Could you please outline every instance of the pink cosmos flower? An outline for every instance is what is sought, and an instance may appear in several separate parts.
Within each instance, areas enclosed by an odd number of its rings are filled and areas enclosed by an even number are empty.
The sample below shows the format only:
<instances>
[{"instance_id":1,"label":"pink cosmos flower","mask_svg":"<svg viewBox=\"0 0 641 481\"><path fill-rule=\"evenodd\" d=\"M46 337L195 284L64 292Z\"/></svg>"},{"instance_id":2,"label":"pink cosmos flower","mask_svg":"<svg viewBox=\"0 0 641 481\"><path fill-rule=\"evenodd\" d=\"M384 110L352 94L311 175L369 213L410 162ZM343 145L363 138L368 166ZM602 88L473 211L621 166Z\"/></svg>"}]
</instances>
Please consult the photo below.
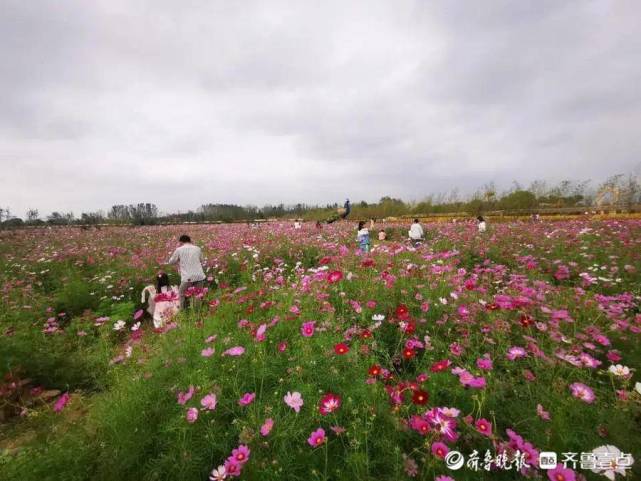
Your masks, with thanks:
<instances>
[{"instance_id":1,"label":"pink cosmos flower","mask_svg":"<svg viewBox=\"0 0 641 481\"><path fill-rule=\"evenodd\" d=\"M230 456L225 462L224 467L226 474L230 477L237 477L241 474L242 466L234 460L234 458Z\"/></svg>"},{"instance_id":2,"label":"pink cosmos flower","mask_svg":"<svg viewBox=\"0 0 641 481\"><path fill-rule=\"evenodd\" d=\"M569 387L574 397L580 399L589 404L591 404L596 398L596 397L592 389L586 385L582 383L572 383Z\"/></svg>"},{"instance_id":3,"label":"pink cosmos flower","mask_svg":"<svg viewBox=\"0 0 641 481\"><path fill-rule=\"evenodd\" d=\"M537 404L536 411L537 411L537 415L543 420L548 421L550 420L550 415L548 411L544 410L543 406L541 404Z\"/></svg>"},{"instance_id":4,"label":"pink cosmos flower","mask_svg":"<svg viewBox=\"0 0 641 481\"><path fill-rule=\"evenodd\" d=\"M493 364L491 359L487 353L484 357L480 358L477 359L476 364L479 369L488 370L492 370L493 368Z\"/></svg>"},{"instance_id":5,"label":"pink cosmos flower","mask_svg":"<svg viewBox=\"0 0 641 481\"><path fill-rule=\"evenodd\" d=\"M201 399L200 404L206 409L212 411L216 408L217 400L217 398L215 394L210 393L205 396Z\"/></svg>"},{"instance_id":6,"label":"pink cosmos flower","mask_svg":"<svg viewBox=\"0 0 641 481\"><path fill-rule=\"evenodd\" d=\"M261 342L265 340L265 333L267 329L267 325L265 324L261 324L257 330L256 332L256 336L255 337L258 342Z\"/></svg>"},{"instance_id":7,"label":"pink cosmos flower","mask_svg":"<svg viewBox=\"0 0 641 481\"><path fill-rule=\"evenodd\" d=\"M418 473L418 465L415 460L410 457L408 457L404 455L404 463L403 461L404 469L405 473L410 477L416 477Z\"/></svg>"},{"instance_id":8,"label":"pink cosmos flower","mask_svg":"<svg viewBox=\"0 0 641 481\"><path fill-rule=\"evenodd\" d=\"M199 413L197 408L191 407L193 408L188 408L187 412L186 413L186 419L188 423L193 424L198 418Z\"/></svg>"},{"instance_id":9,"label":"pink cosmos flower","mask_svg":"<svg viewBox=\"0 0 641 481\"><path fill-rule=\"evenodd\" d=\"M568 468L564 468L561 464L557 464L555 468L547 471L547 476L550 481L576 481L576 475L574 471Z\"/></svg>"},{"instance_id":10,"label":"pink cosmos flower","mask_svg":"<svg viewBox=\"0 0 641 481\"><path fill-rule=\"evenodd\" d=\"M455 479L449 476L445 475L440 475L435 478L435 481L455 481Z\"/></svg>"},{"instance_id":11,"label":"pink cosmos flower","mask_svg":"<svg viewBox=\"0 0 641 481\"><path fill-rule=\"evenodd\" d=\"M476 421L475 426L478 432L488 437L492 435L492 427L491 423L487 420L483 418L481 418Z\"/></svg>"},{"instance_id":12,"label":"pink cosmos flower","mask_svg":"<svg viewBox=\"0 0 641 481\"><path fill-rule=\"evenodd\" d=\"M609 350L606 356L607 356L608 360L614 363L615 363L621 360L622 358L619 352L617 351L611 350L610 352Z\"/></svg>"},{"instance_id":13,"label":"pink cosmos flower","mask_svg":"<svg viewBox=\"0 0 641 481\"><path fill-rule=\"evenodd\" d=\"M187 403L192 397L195 391L194 386L192 385L191 384L186 392L178 392L177 396L177 400L178 404L183 405Z\"/></svg>"},{"instance_id":14,"label":"pink cosmos flower","mask_svg":"<svg viewBox=\"0 0 641 481\"><path fill-rule=\"evenodd\" d=\"M292 393L288 392L283 398L285 403L297 413L299 412L304 403L300 392L296 392Z\"/></svg>"},{"instance_id":15,"label":"pink cosmos flower","mask_svg":"<svg viewBox=\"0 0 641 481\"><path fill-rule=\"evenodd\" d=\"M314 321L308 321L310 322L303 323L301 327L301 334L305 337L312 337L315 331L315 326L316 322Z\"/></svg>"},{"instance_id":16,"label":"pink cosmos flower","mask_svg":"<svg viewBox=\"0 0 641 481\"><path fill-rule=\"evenodd\" d=\"M213 347L209 347L204 349L201 351L201 356L204 357L208 358L210 357L215 353L215 349Z\"/></svg>"},{"instance_id":17,"label":"pink cosmos flower","mask_svg":"<svg viewBox=\"0 0 641 481\"><path fill-rule=\"evenodd\" d=\"M232 356L238 356L242 355L245 351L245 348L241 346L236 346L226 350L222 355L225 356L225 355Z\"/></svg>"},{"instance_id":18,"label":"pink cosmos flower","mask_svg":"<svg viewBox=\"0 0 641 481\"><path fill-rule=\"evenodd\" d=\"M288 345L287 342L283 341L278 344L278 351L280 352L284 352L287 348Z\"/></svg>"},{"instance_id":19,"label":"pink cosmos flower","mask_svg":"<svg viewBox=\"0 0 641 481\"><path fill-rule=\"evenodd\" d=\"M239 399L238 403L242 406L246 406L250 404L255 400L256 394L254 393L248 393L250 392L246 393Z\"/></svg>"},{"instance_id":20,"label":"pink cosmos flower","mask_svg":"<svg viewBox=\"0 0 641 481\"><path fill-rule=\"evenodd\" d=\"M55 403L53 409L53 411L57 413L61 412L64 408L69 402L70 400L70 396L68 392L66 392L60 396Z\"/></svg>"},{"instance_id":21,"label":"pink cosmos flower","mask_svg":"<svg viewBox=\"0 0 641 481\"><path fill-rule=\"evenodd\" d=\"M413 415L410 419L409 424L410 428L424 436L430 432L430 424L426 420L419 416Z\"/></svg>"},{"instance_id":22,"label":"pink cosmos flower","mask_svg":"<svg viewBox=\"0 0 641 481\"><path fill-rule=\"evenodd\" d=\"M335 411L340 407L341 403L341 399L339 396L332 393L328 393L320 400L319 409L320 413L324 416L329 414Z\"/></svg>"},{"instance_id":23,"label":"pink cosmos flower","mask_svg":"<svg viewBox=\"0 0 641 481\"><path fill-rule=\"evenodd\" d=\"M315 447L319 446L326 442L327 438L326 439L325 431L321 428L319 428L315 431L313 431L307 441L311 445L309 446Z\"/></svg>"},{"instance_id":24,"label":"pink cosmos flower","mask_svg":"<svg viewBox=\"0 0 641 481\"><path fill-rule=\"evenodd\" d=\"M449 453L449 449L446 444L445 444L441 442L436 442L432 444L431 451L433 455L441 459L445 458L445 456Z\"/></svg>"},{"instance_id":25,"label":"pink cosmos flower","mask_svg":"<svg viewBox=\"0 0 641 481\"><path fill-rule=\"evenodd\" d=\"M290 307L289 312L295 315L297 315L301 312L297 305L292 305L294 306Z\"/></svg>"},{"instance_id":26,"label":"pink cosmos flower","mask_svg":"<svg viewBox=\"0 0 641 481\"><path fill-rule=\"evenodd\" d=\"M340 435L343 434L346 430L344 427L340 426L333 426L330 428L336 435Z\"/></svg>"},{"instance_id":27,"label":"pink cosmos flower","mask_svg":"<svg viewBox=\"0 0 641 481\"><path fill-rule=\"evenodd\" d=\"M525 349L521 347L515 346L513 346L509 348L506 356L508 360L513 361L519 358L526 357L527 353Z\"/></svg>"},{"instance_id":28,"label":"pink cosmos flower","mask_svg":"<svg viewBox=\"0 0 641 481\"><path fill-rule=\"evenodd\" d=\"M239 445L238 448L232 450L232 454L230 457L237 463L242 466L248 461L250 454L250 450L248 446L244 445Z\"/></svg>"},{"instance_id":29,"label":"pink cosmos flower","mask_svg":"<svg viewBox=\"0 0 641 481\"><path fill-rule=\"evenodd\" d=\"M260 434L265 437L268 436L271 431L273 427L274 423L273 419L269 418L267 418L263 424L260 429Z\"/></svg>"},{"instance_id":30,"label":"pink cosmos flower","mask_svg":"<svg viewBox=\"0 0 641 481\"><path fill-rule=\"evenodd\" d=\"M137 321L144 315L144 311L141 309L140 309L136 311L133 317L134 320Z\"/></svg>"}]
</instances>

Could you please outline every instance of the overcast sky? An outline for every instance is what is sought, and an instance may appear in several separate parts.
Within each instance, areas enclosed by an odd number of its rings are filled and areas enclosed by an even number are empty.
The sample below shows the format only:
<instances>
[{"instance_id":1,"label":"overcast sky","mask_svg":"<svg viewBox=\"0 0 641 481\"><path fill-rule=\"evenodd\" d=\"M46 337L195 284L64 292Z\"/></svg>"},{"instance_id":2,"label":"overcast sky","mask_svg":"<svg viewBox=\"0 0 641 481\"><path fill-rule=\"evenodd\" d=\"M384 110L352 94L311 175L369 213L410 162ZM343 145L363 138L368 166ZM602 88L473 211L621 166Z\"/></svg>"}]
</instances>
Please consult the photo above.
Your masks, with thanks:
<instances>
[{"instance_id":1,"label":"overcast sky","mask_svg":"<svg viewBox=\"0 0 641 481\"><path fill-rule=\"evenodd\" d=\"M0 0L0 206L10 206L17 216L29 208L80 212L108 208L115 203L155 202L163 211L184 211L208 202L246 203L342 202L345 198L375 200L386 194L413 200L458 186L465 193L491 181L508 188L513 179L525 184L534 179L592 179L597 183L612 173L638 171L641 160L641 2L636 0L382 1L106 0L50 1Z\"/></svg>"}]
</instances>

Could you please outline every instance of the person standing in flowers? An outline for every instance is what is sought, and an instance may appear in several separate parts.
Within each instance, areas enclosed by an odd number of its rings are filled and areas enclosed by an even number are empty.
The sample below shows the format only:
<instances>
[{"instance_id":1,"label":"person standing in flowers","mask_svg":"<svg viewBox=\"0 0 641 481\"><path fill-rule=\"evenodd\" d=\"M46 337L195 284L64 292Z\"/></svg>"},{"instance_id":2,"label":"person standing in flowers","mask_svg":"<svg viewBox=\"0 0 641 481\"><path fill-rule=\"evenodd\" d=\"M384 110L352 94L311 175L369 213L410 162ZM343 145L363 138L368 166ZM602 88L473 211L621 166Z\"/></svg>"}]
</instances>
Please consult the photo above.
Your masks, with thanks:
<instances>
[{"instance_id":1,"label":"person standing in flowers","mask_svg":"<svg viewBox=\"0 0 641 481\"><path fill-rule=\"evenodd\" d=\"M204 273L202 265L204 260L201 249L197 246L193 245L188 235L181 235L179 239L180 245L174 252L166 264L174 265L178 263L181 281L179 288L180 306L183 310L186 306L186 299L185 292L192 287L202 288L206 277Z\"/></svg>"},{"instance_id":2,"label":"person standing in flowers","mask_svg":"<svg viewBox=\"0 0 641 481\"><path fill-rule=\"evenodd\" d=\"M343 208L338 208L335 214L332 215L326 222L330 224L340 219L346 219L351 212L351 205L349 200L347 198Z\"/></svg>"},{"instance_id":3,"label":"person standing in flowers","mask_svg":"<svg viewBox=\"0 0 641 481\"><path fill-rule=\"evenodd\" d=\"M365 253L369 252L370 248L370 241L369 230L365 226L365 221L360 221L358 225L357 240L361 252Z\"/></svg>"}]
</instances>

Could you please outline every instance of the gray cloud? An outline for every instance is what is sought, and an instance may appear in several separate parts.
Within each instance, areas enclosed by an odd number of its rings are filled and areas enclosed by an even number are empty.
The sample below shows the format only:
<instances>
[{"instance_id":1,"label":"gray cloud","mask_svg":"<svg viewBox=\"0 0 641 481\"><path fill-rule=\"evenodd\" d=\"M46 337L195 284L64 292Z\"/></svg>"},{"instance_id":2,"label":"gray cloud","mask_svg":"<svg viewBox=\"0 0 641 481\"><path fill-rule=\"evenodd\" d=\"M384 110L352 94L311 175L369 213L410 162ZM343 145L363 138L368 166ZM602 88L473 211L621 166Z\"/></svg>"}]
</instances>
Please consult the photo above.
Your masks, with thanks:
<instances>
[{"instance_id":1,"label":"gray cloud","mask_svg":"<svg viewBox=\"0 0 641 481\"><path fill-rule=\"evenodd\" d=\"M466 192L491 180L507 187L514 178L525 184L533 179L590 178L599 180L611 174L633 170L641 161L641 91L641 39L636 28L641 8L635 1L490 1L479 3L444 1L265 2L185 1L0 1L0 176L0 205L9 205L19 215L32 205L42 211L107 209L112 203L150 201L168 211L192 209L205 202L334 202L345 198L374 200L386 193L412 199L458 187Z\"/></svg>"}]
</instances>

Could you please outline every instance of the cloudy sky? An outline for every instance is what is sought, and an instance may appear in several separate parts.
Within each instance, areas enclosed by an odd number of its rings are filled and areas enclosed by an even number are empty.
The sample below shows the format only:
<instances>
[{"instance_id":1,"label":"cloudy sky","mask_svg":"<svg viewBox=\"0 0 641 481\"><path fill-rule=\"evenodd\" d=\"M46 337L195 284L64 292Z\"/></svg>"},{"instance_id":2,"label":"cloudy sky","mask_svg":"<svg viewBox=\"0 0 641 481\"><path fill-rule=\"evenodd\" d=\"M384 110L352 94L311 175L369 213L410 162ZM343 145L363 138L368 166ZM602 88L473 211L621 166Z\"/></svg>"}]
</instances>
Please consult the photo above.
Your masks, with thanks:
<instances>
[{"instance_id":1,"label":"cloudy sky","mask_svg":"<svg viewBox=\"0 0 641 481\"><path fill-rule=\"evenodd\" d=\"M55 210L79 212L107 208L114 203L155 202L163 211L186 211L207 202L251 203L342 202L343 198L374 200L386 194L410 200L457 187L467 193L490 181L509 188L511 181L593 179L596 183L611 174L639 170L641 159L641 3L635 0L388 1L102 0L0 0L0 206L10 206L17 216L32 206L45 213Z\"/></svg>"}]
</instances>

